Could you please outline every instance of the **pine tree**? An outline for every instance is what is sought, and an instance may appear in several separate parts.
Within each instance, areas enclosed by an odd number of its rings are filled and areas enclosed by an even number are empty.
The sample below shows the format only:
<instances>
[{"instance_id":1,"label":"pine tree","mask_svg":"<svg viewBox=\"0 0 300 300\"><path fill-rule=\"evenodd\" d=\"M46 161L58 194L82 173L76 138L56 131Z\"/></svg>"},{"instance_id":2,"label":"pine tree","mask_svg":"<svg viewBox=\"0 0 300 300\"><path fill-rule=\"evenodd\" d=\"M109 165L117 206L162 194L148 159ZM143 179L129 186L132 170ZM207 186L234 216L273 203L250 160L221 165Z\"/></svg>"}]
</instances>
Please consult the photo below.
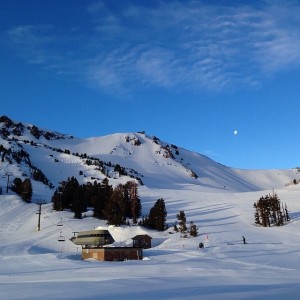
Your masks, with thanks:
<instances>
[{"instance_id":1,"label":"pine tree","mask_svg":"<svg viewBox=\"0 0 300 300\"><path fill-rule=\"evenodd\" d=\"M57 190L53 193L55 194L52 196L53 209L57 211L62 211L63 209L63 205L61 193L60 194Z\"/></svg>"},{"instance_id":2,"label":"pine tree","mask_svg":"<svg viewBox=\"0 0 300 300\"><path fill-rule=\"evenodd\" d=\"M145 219L145 225L150 228L155 229L159 231L164 231L166 227L166 221L167 213L164 200L163 198L159 198L154 205L150 210L149 215L147 219Z\"/></svg>"},{"instance_id":3,"label":"pine tree","mask_svg":"<svg viewBox=\"0 0 300 300\"><path fill-rule=\"evenodd\" d=\"M82 212L86 211L86 207L84 204L83 197L82 186L79 186L75 188L73 192L72 203L72 210L74 213L74 218L79 219L83 218L82 217Z\"/></svg>"},{"instance_id":4,"label":"pine tree","mask_svg":"<svg viewBox=\"0 0 300 300\"><path fill-rule=\"evenodd\" d=\"M180 211L178 215L177 213L177 218L179 226L179 229L182 233L187 231L186 220L185 212L184 211Z\"/></svg>"},{"instance_id":5,"label":"pine tree","mask_svg":"<svg viewBox=\"0 0 300 300\"><path fill-rule=\"evenodd\" d=\"M23 182L22 181L20 178L15 178L12 184L12 188L11 186L12 191L13 191L22 197L22 198L25 202L30 203L31 201L32 196L33 192L31 180L29 178L25 178Z\"/></svg>"},{"instance_id":6,"label":"pine tree","mask_svg":"<svg viewBox=\"0 0 300 300\"><path fill-rule=\"evenodd\" d=\"M70 177L72 178L68 178L67 182L63 183L60 189L62 193L62 197L63 207L65 209L73 208L71 207L72 205L74 192L79 186L79 184L76 178L74 177Z\"/></svg>"},{"instance_id":7,"label":"pine tree","mask_svg":"<svg viewBox=\"0 0 300 300\"><path fill-rule=\"evenodd\" d=\"M83 205L82 191L78 188L80 187L78 182L76 178L72 177L67 180L68 181L63 181L60 186L55 192L52 198L53 205L53 209L62 210L67 209L71 209L74 213L76 210L76 212L80 210L80 205Z\"/></svg>"},{"instance_id":8,"label":"pine tree","mask_svg":"<svg viewBox=\"0 0 300 300\"><path fill-rule=\"evenodd\" d=\"M31 202L32 194L33 192L31 180L29 178L25 178L22 184L22 191L21 196L24 201L28 203Z\"/></svg>"},{"instance_id":9,"label":"pine tree","mask_svg":"<svg viewBox=\"0 0 300 300\"><path fill-rule=\"evenodd\" d=\"M100 219L104 219L104 192L103 194L102 184L98 183L95 181L91 191L90 194L90 202L92 207L94 207L94 212L93 216L96 218Z\"/></svg>"},{"instance_id":10,"label":"pine tree","mask_svg":"<svg viewBox=\"0 0 300 300\"><path fill-rule=\"evenodd\" d=\"M140 200L138 194L138 187L135 181L130 181L125 184L125 187L128 198L129 209L129 213L128 217L131 218L132 218L134 224L138 223L137 222L137 219L141 216L141 212L142 208Z\"/></svg>"},{"instance_id":11,"label":"pine tree","mask_svg":"<svg viewBox=\"0 0 300 300\"><path fill-rule=\"evenodd\" d=\"M12 190L13 191L19 195L21 195L22 191L22 180L19 178L17 177L13 180L11 188Z\"/></svg>"},{"instance_id":12,"label":"pine tree","mask_svg":"<svg viewBox=\"0 0 300 300\"><path fill-rule=\"evenodd\" d=\"M255 224L260 225L261 225L259 214L259 211L256 203L255 202L253 206L255 210Z\"/></svg>"},{"instance_id":13,"label":"pine tree","mask_svg":"<svg viewBox=\"0 0 300 300\"><path fill-rule=\"evenodd\" d=\"M126 218L124 213L125 209L123 186L120 184L113 190L111 198L106 208L106 219L108 224L110 225L114 225L119 226L123 224L125 224Z\"/></svg>"},{"instance_id":14,"label":"pine tree","mask_svg":"<svg viewBox=\"0 0 300 300\"><path fill-rule=\"evenodd\" d=\"M193 221L191 221L190 224L190 235L193 237L197 237L198 235L198 229L196 225L195 225Z\"/></svg>"},{"instance_id":15,"label":"pine tree","mask_svg":"<svg viewBox=\"0 0 300 300\"><path fill-rule=\"evenodd\" d=\"M98 191L99 201L100 201L97 207L100 217L98 218L108 220L108 216L106 215L110 214L110 212L107 208L108 205L110 201L113 191L113 189L111 185L109 185L109 181L106 177L105 179L103 179L101 186L101 191Z\"/></svg>"}]
</instances>

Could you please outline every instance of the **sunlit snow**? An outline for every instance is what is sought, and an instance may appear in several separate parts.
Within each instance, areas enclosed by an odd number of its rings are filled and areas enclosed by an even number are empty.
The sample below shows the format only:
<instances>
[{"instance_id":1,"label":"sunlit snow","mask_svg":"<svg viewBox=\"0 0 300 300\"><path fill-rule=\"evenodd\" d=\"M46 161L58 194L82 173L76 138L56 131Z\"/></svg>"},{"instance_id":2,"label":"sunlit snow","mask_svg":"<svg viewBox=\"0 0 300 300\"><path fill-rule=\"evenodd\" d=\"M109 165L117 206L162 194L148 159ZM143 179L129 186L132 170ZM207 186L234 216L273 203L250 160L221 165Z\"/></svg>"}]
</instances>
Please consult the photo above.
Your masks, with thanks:
<instances>
[{"instance_id":1,"label":"sunlit snow","mask_svg":"<svg viewBox=\"0 0 300 300\"><path fill-rule=\"evenodd\" d=\"M225 167L204 156L179 148L179 155L172 159L164 157L161 147L143 134L135 134L141 141L140 147L124 141L124 133L105 137L86 139L70 139L54 141L42 141L52 146L83 153L133 169L143 175L142 179L145 185L138 187L143 207L143 215L147 213L158 198L165 198L169 228L164 232L156 232L139 226L123 227L107 226L105 222L92 218L89 211L82 220L73 219L73 213L67 211L59 212L53 211L50 200L54 190L44 187L41 183L33 182L34 200L43 199L48 203L42 206L41 231L37 231L38 212L36 203L27 204L10 191L6 194L6 177L1 179L3 193L0 197L0 275L1 299L214 299L300 299L300 184L284 186L294 178L300 179L299 170L241 170ZM81 248L68 240L78 231L93 229L100 226L110 231L118 246L131 246L134 235L146 233L152 237L152 248L144 251L144 259L140 261L102 262L91 260L81 261ZM56 187L61 180L73 175L85 182L93 176L103 180L103 176L84 164L78 157L60 153L53 154L48 148L24 145L33 164L39 166ZM291 218L287 225L280 227L262 228L254 225L253 202L274 190L283 203L287 203ZM192 220L200 230L197 238L185 237L173 232L173 224L180 209L185 211L188 223ZM21 176L26 171L20 166L1 163L1 174L8 170L16 176ZM113 185L131 179L120 177L109 181ZM66 238L64 242L57 241L60 234ZM84 171L85 177L78 177L80 170ZM197 174L198 178L191 177L190 170ZM242 236L246 236L247 244L243 245ZM204 243L204 249L197 248L200 242Z\"/></svg>"}]
</instances>

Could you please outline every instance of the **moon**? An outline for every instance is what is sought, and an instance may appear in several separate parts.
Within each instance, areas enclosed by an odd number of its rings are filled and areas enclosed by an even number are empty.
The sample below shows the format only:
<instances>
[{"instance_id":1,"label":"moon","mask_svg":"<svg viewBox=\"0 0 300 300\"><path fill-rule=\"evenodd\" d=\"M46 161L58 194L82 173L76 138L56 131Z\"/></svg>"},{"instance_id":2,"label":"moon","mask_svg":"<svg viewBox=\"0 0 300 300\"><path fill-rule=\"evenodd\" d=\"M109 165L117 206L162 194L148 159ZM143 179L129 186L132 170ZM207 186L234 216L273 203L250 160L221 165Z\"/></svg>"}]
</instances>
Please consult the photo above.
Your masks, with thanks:
<instances>
[{"instance_id":1,"label":"moon","mask_svg":"<svg viewBox=\"0 0 300 300\"><path fill-rule=\"evenodd\" d=\"M234 135L236 135L238 134L238 130L234 130L233 134L234 132Z\"/></svg>"}]
</instances>

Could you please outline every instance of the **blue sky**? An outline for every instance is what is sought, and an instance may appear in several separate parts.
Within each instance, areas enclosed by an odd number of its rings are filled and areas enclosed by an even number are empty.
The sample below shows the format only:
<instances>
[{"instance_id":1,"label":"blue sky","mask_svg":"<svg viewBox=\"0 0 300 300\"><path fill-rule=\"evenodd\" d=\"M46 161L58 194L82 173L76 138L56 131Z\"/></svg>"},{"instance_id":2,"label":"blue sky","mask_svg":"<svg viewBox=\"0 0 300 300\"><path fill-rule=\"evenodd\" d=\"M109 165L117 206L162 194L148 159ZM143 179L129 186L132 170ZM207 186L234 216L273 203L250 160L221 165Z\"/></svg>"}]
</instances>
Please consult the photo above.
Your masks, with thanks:
<instances>
[{"instance_id":1,"label":"blue sky","mask_svg":"<svg viewBox=\"0 0 300 300\"><path fill-rule=\"evenodd\" d=\"M101 136L119 132L135 132L144 130L150 135L154 135L167 142L204 154L221 163L229 166L250 169L290 168L300 166L300 141L299 136L300 114L300 1L281 0L247 1L223 0L175 1L109 0L105 1L43 0L12 0L0 2L0 71L1 115L7 115L17 121L32 123L44 128L81 137Z\"/></svg>"}]
</instances>

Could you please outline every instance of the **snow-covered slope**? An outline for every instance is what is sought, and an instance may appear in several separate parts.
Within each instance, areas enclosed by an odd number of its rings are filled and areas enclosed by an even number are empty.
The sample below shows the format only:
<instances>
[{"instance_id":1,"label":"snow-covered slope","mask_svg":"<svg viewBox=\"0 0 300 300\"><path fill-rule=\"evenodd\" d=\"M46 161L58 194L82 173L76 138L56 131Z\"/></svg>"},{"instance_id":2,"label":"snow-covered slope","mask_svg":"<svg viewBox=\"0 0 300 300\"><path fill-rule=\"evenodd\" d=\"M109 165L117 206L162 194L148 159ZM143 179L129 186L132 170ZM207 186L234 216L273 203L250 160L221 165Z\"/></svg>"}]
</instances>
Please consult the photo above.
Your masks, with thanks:
<instances>
[{"instance_id":1,"label":"snow-covered slope","mask_svg":"<svg viewBox=\"0 0 300 300\"><path fill-rule=\"evenodd\" d=\"M108 227L118 246L131 245L131 238L138 234L147 233L153 238L152 242L153 248L144 251L144 259L140 261L110 262L84 261L80 259L80 248L68 240L73 236L73 232L106 226L105 222L89 217L82 220L75 220L72 213L52 211L51 203L42 206L41 231L36 231L38 217L36 204L26 204L14 195L0 195L0 275L1 299L119 299L222 299L298 299L300 291L300 244L299 240L300 222L299 186L291 186L277 191L280 198L288 203L292 221L283 227L261 228L253 225L253 214L252 203L267 191L242 193L222 192L212 189L208 192L202 191L199 187L191 185L183 189L173 190L150 189L142 191L143 198L155 199L157 195L165 195L170 224L180 208L186 211L187 221L193 220L199 228L199 236L195 238L183 238L171 228L165 232L154 232L141 227ZM242 235L246 236L247 245L242 245ZM200 240L206 247L200 250L198 246ZM66 237L64 242L57 241L60 236Z\"/></svg>"},{"instance_id":2,"label":"snow-covered slope","mask_svg":"<svg viewBox=\"0 0 300 300\"><path fill-rule=\"evenodd\" d=\"M299 299L300 289L300 184L285 185L300 178L299 170L240 170L224 166L206 157L141 133L116 134L88 139L79 139L42 129L29 124L17 123L0 116L1 156L0 173L3 177L0 183L3 192L0 198L0 299L7 299L166 299L204 299L208 300L255 299ZM114 185L134 179L145 184L138 187L144 213L148 212L158 198L164 197L168 214L167 221L170 228L164 232L152 231L139 226L125 227L108 227L118 246L131 245L133 236L147 232L152 238L152 248L144 251L144 259L140 261L110 262L84 261L80 259L81 249L69 240L78 231L107 226L105 222L92 218L88 212L83 220L74 219L70 211L53 212L51 203L42 205L41 231L37 231L37 204L26 204L10 191L6 192L7 179L30 177L38 169L45 175L44 182L32 180L34 201L41 199L49 202L56 186L68 177L75 176L81 182L100 180L108 176L110 184ZM262 228L254 225L253 202L274 190L282 201L288 205L291 220L287 225L280 227ZM178 210L185 210L187 222L193 221L200 230L197 238L183 237L172 229ZM117 164L121 166L121 174L114 171ZM247 246L242 243L242 235L246 236ZM204 249L198 249L199 242L204 242ZM59 242L59 237L65 237L65 242Z\"/></svg>"},{"instance_id":3,"label":"snow-covered slope","mask_svg":"<svg viewBox=\"0 0 300 300\"><path fill-rule=\"evenodd\" d=\"M298 180L300 176L298 169L284 170L241 170L224 166L202 155L162 141L155 137L151 137L143 133L123 133L100 137L81 139L42 129L30 124L17 123L6 117L0 117L0 134L2 162L0 171L3 176L7 172L11 172L13 177L32 177L33 170L38 169L46 176L48 188L39 182L33 183L38 197L46 197L48 201L53 191L48 186L56 188L62 181L74 175L81 183L96 180L102 181L107 175L112 185L125 182L133 178L150 188L169 188L189 184L199 186L208 190L213 189L236 191L252 191L264 189L274 189L281 188L294 179ZM115 172L117 164L122 168L123 172ZM18 161L15 155L21 153Z\"/></svg>"}]
</instances>

